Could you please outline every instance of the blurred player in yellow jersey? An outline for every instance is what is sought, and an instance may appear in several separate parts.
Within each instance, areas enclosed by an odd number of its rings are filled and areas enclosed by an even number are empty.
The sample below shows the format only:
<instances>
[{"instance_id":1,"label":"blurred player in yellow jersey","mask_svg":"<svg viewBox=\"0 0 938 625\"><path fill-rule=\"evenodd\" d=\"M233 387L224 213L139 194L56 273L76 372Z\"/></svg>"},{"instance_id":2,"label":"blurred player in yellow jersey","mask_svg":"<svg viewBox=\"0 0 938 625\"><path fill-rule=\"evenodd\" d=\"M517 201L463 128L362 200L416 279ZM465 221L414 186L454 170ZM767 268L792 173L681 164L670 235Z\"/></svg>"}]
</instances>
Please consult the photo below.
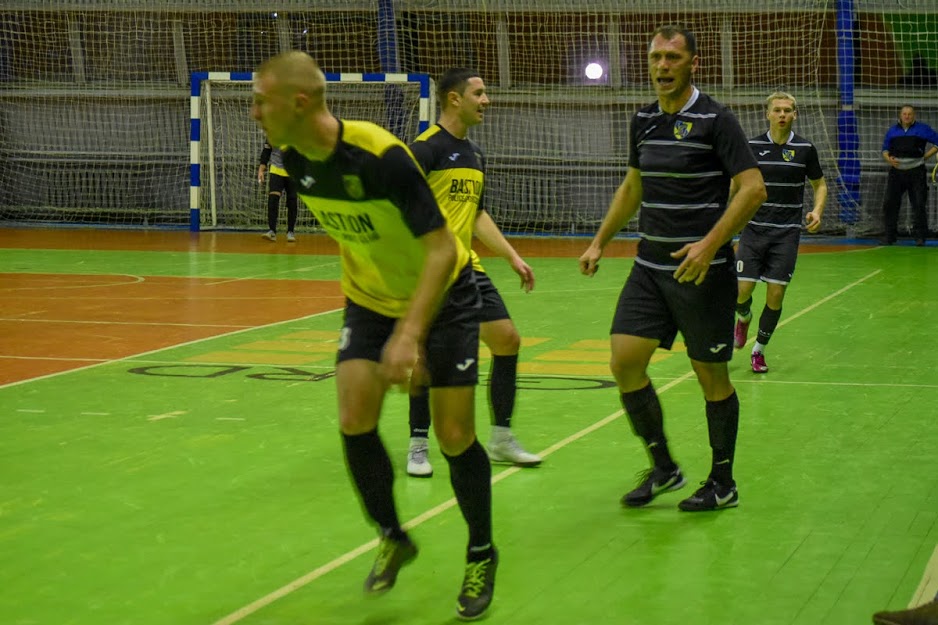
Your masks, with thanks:
<instances>
[{"instance_id":1,"label":"blurred player in yellow jersey","mask_svg":"<svg viewBox=\"0 0 938 625\"><path fill-rule=\"evenodd\" d=\"M493 428L488 449L492 461L531 467L539 465L543 459L524 450L512 433L511 422L515 404L518 354L520 349L520 336L499 293L485 272L478 256L471 248L473 233L491 250L505 259L520 278L522 288L529 292L535 286L534 272L505 238L483 206L485 159L481 148L467 137L470 128L482 123L489 101L483 80L474 70L456 67L444 73L438 81L437 90L442 112L438 123L420 135L410 148L424 170L439 205L456 236L470 251L475 278L482 296L481 339L491 350L492 360L488 394ZM407 474L416 477L429 477L433 473L428 457L428 438L430 412L425 388L413 388L410 402L410 420L411 440L408 456Z\"/></svg>"},{"instance_id":2,"label":"blurred player in yellow jersey","mask_svg":"<svg viewBox=\"0 0 938 625\"><path fill-rule=\"evenodd\" d=\"M286 192L287 218L287 242L292 243L296 242L295 233L295 228L298 216L298 203L295 184L288 176L283 166L282 154L279 148L273 146L265 140L259 161L257 176L258 184L263 184L265 180L265 175L269 175L269 187L267 209L267 217L269 230L262 236L269 241L276 241L276 234L279 215L279 208L281 196Z\"/></svg>"},{"instance_id":3,"label":"blurred player in yellow jersey","mask_svg":"<svg viewBox=\"0 0 938 625\"><path fill-rule=\"evenodd\" d=\"M325 76L311 56L294 50L269 59L258 68L254 85L252 116L264 129L272 145L283 146L284 166L300 197L330 236L339 242L346 308L338 348L336 375L340 425L346 462L367 514L381 532L377 557L364 585L367 593L387 592L395 583L400 569L417 556L417 547L400 525L393 496L393 467L377 430L383 398L391 385L409 385L413 370L428 384L435 431L449 465L453 490L469 529L464 581L457 599L457 616L469 620L483 615L492 600L497 562L491 527L491 466L475 434L474 396L477 376L480 299L468 253L449 228L410 149L387 131L369 122L338 120L327 107Z\"/></svg>"}]
</instances>

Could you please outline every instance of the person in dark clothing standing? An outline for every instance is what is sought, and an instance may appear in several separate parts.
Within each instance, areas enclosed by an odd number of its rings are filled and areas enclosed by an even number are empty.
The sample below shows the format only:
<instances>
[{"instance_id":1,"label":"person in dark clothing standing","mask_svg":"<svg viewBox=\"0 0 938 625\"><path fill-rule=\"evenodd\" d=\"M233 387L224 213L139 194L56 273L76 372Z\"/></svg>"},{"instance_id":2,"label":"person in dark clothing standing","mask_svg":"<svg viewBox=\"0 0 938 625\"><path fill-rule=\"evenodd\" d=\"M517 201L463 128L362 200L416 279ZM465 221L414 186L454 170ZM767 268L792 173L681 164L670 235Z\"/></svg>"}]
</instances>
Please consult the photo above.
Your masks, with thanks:
<instances>
[{"instance_id":1,"label":"person in dark clothing standing","mask_svg":"<svg viewBox=\"0 0 938 625\"><path fill-rule=\"evenodd\" d=\"M286 192L287 216L287 240L290 244L295 242L295 228L298 216L298 201L296 187L284 168L282 154L280 150L271 146L269 142L265 141L263 147L258 168L257 178L260 185L264 183L265 174L269 174L269 190L267 208L267 217L269 230L262 236L270 241L276 241L276 233L279 214L279 207L282 194Z\"/></svg>"},{"instance_id":2,"label":"person in dark clothing standing","mask_svg":"<svg viewBox=\"0 0 938 625\"><path fill-rule=\"evenodd\" d=\"M882 145L882 156L890 166L883 205L884 223L884 245L890 245L896 242L898 235L898 219L902 196L908 193L913 219L913 234L917 246L924 246L928 231L926 207L927 193L926 168L925 163L938 152L938 133L926 124L915 121L915 107L906 104L900 109L898 122L887 131ZM932 146L925 150L929 142Z\"/></svg>"}]
</instances>

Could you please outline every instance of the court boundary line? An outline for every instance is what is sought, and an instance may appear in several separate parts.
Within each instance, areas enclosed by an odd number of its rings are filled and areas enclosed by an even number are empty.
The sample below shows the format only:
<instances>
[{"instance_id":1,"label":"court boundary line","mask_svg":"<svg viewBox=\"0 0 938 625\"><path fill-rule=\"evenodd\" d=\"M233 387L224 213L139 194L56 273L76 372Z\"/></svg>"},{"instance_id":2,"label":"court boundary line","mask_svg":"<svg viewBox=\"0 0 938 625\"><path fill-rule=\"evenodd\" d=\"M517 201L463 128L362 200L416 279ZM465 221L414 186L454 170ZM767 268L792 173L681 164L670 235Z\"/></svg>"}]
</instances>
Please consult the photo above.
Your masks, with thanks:
<instances>
[{"instance_id":1,"label":"court boundary line","mask_svg":"<svg viewBox=\"0 0 938 625\"><path fill-rule=\"evenodd\" d=\"M70 284L66 286L51 285L45 286L13 286L0 288L0 294L27 291L61 290L72 289L105 288L138 284L145 282L147 277L134 274L122 274L118 273L110 274L97 273L85 274L78 273L74 274L29 272L3 272L2 276L50 276L74 278L99 278L109 276L132 278L132 281L96 284L92 283L86 284ZM73 282L73 280L65 282Z\"/></svg>"},{"instance_id":2,"label":"court boundary line","mask_svg":"<svg viewBox=\"0 0 938 625\"><path fill-rule=\"evenodd\" d=\"M303 267L276 272L272 274L256 274L251 276L247 276L234 278L224 278L220 279L216 282L209 282L205 286L215 286L250 280L278 280L284 278L264 278L263 275L274 275L281 276L289 274L308 272L320 269L339 265L341 262L337 260L317 265L304 265ZM324 280L298 277L299 278L286 278L288 279L326 281Z\"/></svg>"},{"instance_id":3,"label":"court boundary line","mask_svg":"<svg viewBox=\"0 0 938 625\"><path fill-rule=\"evenodd\" d=\"M133 326L139 325L146 326L161 326L178 327L199 328L214 327L244 329L258 326L248 326L240 324L215 324L207 323L203 324L191 323L157 322L131 321L109 321L87 320L57 319L2 318L0 318L0 322L19 323L44 323L67 324L104 325L110 325Z\"/></svg>"},{"instance_id":4,"label":"court boundary line","mask_svg":"<svg viewBox=\"0 0 938 625\"><path fill-rule=\"evenodd\" d=\"M85 366L4 384L0 384L0 391L8 388L70 374L84 371L109 364L122 362L172 349L190 346L215 339L233 336L250 331L269 328L314 318L343 311L343 307L311 314L307 316L284 320L262 325L254 326L189 341L170 346L166 346L120 358L106 360Z\"/></svg>"},{"instance_id":5,"label":"court boundary line","mask_svg":"<svg viewBox=\"0 0 938 625\"><path fill-rule=\"evenodd\" d=\"M938 546L936 546L928 563L927 563L920 583L908 605L908 608L914 608L932 601L938 601Z\"/></svg>"},{"instance_id":6,"label":"court boundary line","mask_svg":"<svg viewBox=\"0 0 938 625\"><path fill-rule=\"evenodd\" d=\"M232 625L255 613L287 595L311 583L317 579L377 547L380 541L375 538L347 552L275 590L213 622L212 625ZM544 458L611 423L625 414L622 408L611 414L555 443L538 454ZM819 300L778 324L778 328L804 315L852 288L881 273L879 269L849 284ZM455 496L405 522L402 526L406 531L416 527L457 505ZM694 372L691 370L659 387L656 393L661 394L694 376ZM512 466L492 477L491 482L493 486L499 482L521 471L521 468Z\"/></svg>"}]
</instances>

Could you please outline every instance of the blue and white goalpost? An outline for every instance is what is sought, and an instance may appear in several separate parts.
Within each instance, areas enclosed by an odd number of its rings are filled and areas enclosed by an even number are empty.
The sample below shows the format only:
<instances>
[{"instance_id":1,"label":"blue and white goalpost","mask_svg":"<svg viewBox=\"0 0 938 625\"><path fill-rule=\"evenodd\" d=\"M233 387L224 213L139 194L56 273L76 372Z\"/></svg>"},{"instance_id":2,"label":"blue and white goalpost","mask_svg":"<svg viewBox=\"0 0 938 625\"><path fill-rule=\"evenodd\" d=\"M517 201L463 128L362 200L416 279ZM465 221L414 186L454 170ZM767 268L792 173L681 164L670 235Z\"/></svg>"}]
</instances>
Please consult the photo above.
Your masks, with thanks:
<instances>
[{"instance_id":1,"label":"blue and white goalpost","mask_svg":"<svg viewBox=\"0 0 938 625\"><path fill-rule=\"evenodd\" d=\"M190 231L217 228L244 229L266 229L266 199L256 180L258 157L265 137L250 116L253 72L196 72L191 75L190 120ZM435 113L435 98L432 79L425 74L385 73L326 73L330 110L339 117L371 121L389 129L405 142L410 142L432 123ZM301 210L299 228L311 219L308 212Z\"/></svg>"}]
</instances>

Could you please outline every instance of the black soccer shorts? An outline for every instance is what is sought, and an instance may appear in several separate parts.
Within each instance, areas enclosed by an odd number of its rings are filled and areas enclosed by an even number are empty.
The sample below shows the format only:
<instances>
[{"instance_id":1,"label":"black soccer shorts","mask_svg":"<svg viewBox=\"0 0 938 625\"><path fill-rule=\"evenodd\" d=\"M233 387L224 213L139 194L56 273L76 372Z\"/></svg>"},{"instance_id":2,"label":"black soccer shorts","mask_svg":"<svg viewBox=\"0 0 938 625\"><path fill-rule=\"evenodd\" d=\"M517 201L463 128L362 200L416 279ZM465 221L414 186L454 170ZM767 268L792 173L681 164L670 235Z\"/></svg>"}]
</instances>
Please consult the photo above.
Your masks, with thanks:
<instances>
[{"instance_id":1,"label":"black soccer shorts","mask_svg":"<svg viewBox=\"0 0 938 625\"><path fill-rule=\"evenodd\" d=\"M738 290L732 258L711 266L703 283L698 286L691 282L679 283L673 276L673 271L654 269L635 263L620 294L612 323L611 334L622 334L657 340L664 349L671 349L678 330L683 335L689 358L703 362L728 362L732 357L735 308Z\"/></svg>"}]
</instances>

